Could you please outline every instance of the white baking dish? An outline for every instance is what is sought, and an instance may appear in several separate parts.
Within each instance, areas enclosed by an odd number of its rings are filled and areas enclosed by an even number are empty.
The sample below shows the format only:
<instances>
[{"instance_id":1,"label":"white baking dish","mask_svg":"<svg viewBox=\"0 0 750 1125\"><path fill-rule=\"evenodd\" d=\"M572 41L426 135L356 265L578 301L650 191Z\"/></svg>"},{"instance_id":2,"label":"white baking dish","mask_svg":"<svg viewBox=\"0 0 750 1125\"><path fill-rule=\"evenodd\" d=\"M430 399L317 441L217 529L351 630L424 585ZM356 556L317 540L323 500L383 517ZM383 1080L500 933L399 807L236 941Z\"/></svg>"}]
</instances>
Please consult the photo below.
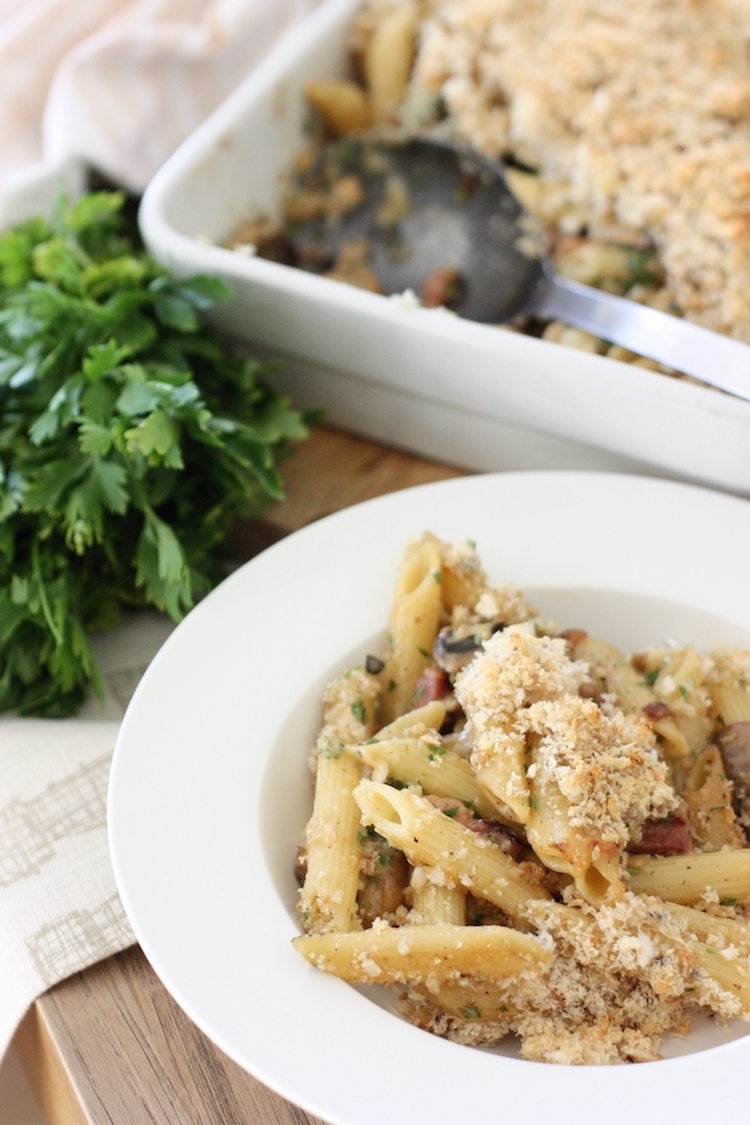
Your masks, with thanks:
<instances>
[{"instance_id":1,"label":"white baking dish","mask_svg":"<svg viewBox=\"0 0 750 1125\"><path fill-rule=\"evenodd\" d=\"M417 307L258 258L242 256L220 246L243 218L259 211L276 214L280 178L303 143L306 109L302 91L309 80L345 72L347 28L358 0L325 0L310 18L289 33L263 65L182 145L149 184L140 212L143 237L154 255L181 276L197 271L221 275L236 295L213 314L218 325L260 355L278 357L283 365L274 380L300 407L323 407L330 422L417 452L474 469L581 468L622 470L677 477L750 496L750 404L716 391L606 358Z\"/></svg>"}]
</instances>

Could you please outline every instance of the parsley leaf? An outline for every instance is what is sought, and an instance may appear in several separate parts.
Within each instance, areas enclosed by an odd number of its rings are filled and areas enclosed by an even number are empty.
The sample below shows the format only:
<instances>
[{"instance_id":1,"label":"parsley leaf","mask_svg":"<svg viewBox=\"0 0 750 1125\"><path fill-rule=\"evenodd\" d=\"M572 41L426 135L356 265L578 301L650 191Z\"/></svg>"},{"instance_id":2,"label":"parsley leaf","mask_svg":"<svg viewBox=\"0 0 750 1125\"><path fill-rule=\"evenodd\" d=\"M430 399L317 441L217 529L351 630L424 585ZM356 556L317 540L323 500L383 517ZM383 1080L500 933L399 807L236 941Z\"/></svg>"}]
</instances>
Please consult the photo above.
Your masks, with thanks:
<instances>
[{"instance_id":1,"label":"parsley leaf","mask_svg":"<svg viewBox=\"0 0 750 1125\"><path fill-rule=\"evenodd\" d=\"M54 717L73 713L91 690L101 693L101 680L88 641L92 630L114 624L123 608L154 606L178 620L226 573L229 531L236 518L254 515L284 494L277 464L307 432L307 419L265 383L270 367L230 350L204 318L207 310L231 294L222 281L211 277L174 278L146 254L123 192L89 192L72 202L60 198L51 218L34 218L0 235L0 710Z\"/></svg>"}]
</instances>

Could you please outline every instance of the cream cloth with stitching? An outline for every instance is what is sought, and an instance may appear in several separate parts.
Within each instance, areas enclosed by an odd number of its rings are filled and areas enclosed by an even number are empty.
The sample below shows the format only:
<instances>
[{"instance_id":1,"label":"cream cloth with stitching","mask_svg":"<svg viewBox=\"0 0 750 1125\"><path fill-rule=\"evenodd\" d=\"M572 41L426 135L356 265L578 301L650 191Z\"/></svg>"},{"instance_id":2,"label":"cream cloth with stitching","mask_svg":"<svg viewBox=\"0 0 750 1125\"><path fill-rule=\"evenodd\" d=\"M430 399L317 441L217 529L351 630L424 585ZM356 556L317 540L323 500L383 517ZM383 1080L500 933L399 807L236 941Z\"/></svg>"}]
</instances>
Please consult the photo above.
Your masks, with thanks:
<instances>
[{"instance_id":1,"label":"cream cloth with stitching","mask_svg":"<svg viewBox=\"0 0 750 1125\"><path fill-rule=\"evenodd\" d=\"M105 684L104 702L90 701L76 718L53 720L0 716L0 992L0 1059L4 1054L23 1015L41 993L68 976L133 944L135 939L119 899L109 857L106 820L108 775L119 722L137 682L173 627L171 621L154 613L139 615L122 626L95 639L94 646Z\"/></svg>"}]
</instances>

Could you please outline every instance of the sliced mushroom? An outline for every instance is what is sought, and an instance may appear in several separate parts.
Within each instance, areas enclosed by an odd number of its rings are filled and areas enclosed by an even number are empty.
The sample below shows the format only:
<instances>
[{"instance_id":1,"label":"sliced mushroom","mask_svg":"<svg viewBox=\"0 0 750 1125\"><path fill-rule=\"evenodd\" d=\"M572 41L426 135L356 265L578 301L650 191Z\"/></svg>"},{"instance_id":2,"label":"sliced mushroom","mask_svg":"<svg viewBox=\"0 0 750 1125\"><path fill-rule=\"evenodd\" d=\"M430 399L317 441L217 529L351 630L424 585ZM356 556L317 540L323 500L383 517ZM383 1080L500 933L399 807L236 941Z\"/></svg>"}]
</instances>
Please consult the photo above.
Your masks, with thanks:
<instances>
[{"instance_id":1,"label":"sliced mushroom","mask_svg":"<svg viewBox=\"0 0 750 1125\"><path fill-rule=\"evenodd\" d=\"M496 632L500 631L505 627L503 622L468 622L455 628L442 629L438 634L433 647L433 655L438 665L450 675L454 675L469 662L487 639Z\"/></svg>"},{"instance_id":2,"label":"sliced mushroom","mask_svg":"<svg viewBox=\"0 0 750 1125\"><path fill-rule=\"evenodd\" d=\"M750 827L750 721L741 721L729 724L720 731L716 738L722 757L727 775L733 783L735 806L740 820L744 826Z\"/></svg>"}]
</instances>

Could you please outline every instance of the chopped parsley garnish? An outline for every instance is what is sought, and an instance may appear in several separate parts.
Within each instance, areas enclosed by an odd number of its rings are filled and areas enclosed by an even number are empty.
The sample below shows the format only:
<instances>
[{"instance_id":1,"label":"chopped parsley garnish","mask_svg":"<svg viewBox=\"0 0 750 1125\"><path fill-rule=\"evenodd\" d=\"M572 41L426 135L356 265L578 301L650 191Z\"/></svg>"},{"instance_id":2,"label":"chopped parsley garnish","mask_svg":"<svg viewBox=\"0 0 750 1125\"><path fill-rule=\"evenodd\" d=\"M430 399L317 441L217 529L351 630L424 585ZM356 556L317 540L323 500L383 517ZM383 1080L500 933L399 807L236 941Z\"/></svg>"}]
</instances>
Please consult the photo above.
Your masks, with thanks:
<instances>
[{"instance_id":1,"label":"chopped parsley garnish","mask_svg":"<svg viewBox=\"0 0 750 1125\"><path fill-rule=\"evenodd\" d=\"M345 749L344 744L333 738L328 738L319 744L317 750L318 756L329 759L336 759L342 756Z\"/></svg>"},{"instance_id":2,"label":"chopped parsley garnish","mask_svg":"<svg viewBox=\"0 0 750 1125\"><path fill-rule=\"evenodd\" d=\"M656 256L652 251L642 250L634 250L629 257L628 266L628 280L629 286L636 285L652 286L661 279L661 270Z\"/></svg>"}]
</instances>

